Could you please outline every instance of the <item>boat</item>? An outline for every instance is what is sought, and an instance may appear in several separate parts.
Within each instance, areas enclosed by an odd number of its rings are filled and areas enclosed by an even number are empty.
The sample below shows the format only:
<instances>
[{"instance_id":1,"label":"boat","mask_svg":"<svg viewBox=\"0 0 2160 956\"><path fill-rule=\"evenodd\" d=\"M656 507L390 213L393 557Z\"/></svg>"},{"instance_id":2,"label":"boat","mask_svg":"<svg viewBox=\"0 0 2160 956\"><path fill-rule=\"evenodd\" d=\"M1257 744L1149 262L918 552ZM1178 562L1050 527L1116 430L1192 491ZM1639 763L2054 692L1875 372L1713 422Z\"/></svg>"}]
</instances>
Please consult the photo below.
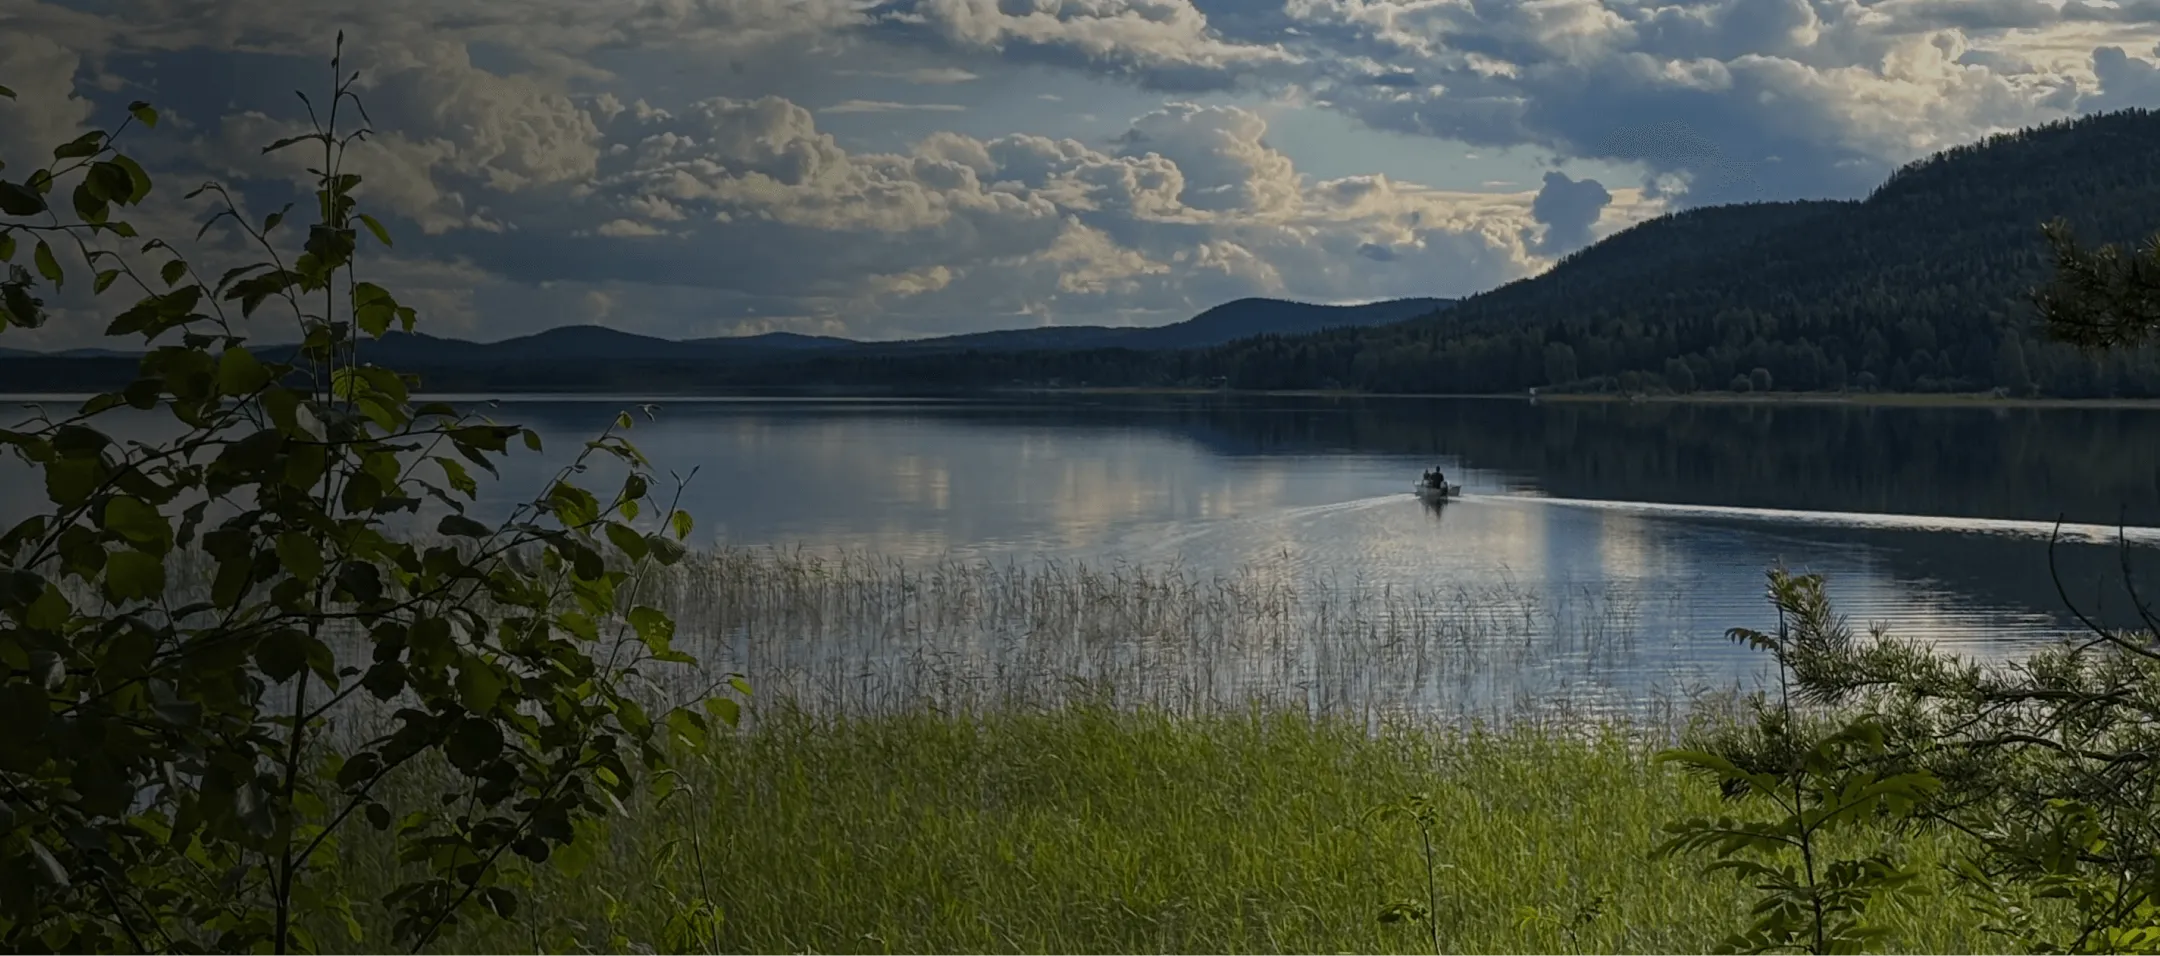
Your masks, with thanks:
<instances>
[{"instance_id":1,"label":"boat","mask_svg":"<svg viewBox=\"0 0 2160 956\"><path fill-rule=\"evenodd\" d=\"M1438 469L1425 472L1413 486L1413 491L1416 496L1429 502L1440 502L1461 497L1461 485L1446 483Z\"/></svg>"}]
</instances>

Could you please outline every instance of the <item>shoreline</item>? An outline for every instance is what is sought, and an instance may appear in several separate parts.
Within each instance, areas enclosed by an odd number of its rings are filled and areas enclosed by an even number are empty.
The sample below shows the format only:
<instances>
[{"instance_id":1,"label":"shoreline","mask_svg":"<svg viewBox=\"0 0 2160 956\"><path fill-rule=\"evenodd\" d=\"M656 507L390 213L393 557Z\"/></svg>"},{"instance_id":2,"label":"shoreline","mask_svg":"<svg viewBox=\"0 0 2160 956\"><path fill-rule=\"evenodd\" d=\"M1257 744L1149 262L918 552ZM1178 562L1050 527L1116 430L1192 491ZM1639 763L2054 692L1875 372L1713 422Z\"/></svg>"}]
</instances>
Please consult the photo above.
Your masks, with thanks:
<instances>
[{"instance_id":1,"label":"shoreline","mask_svg":"<svg viewBox=\"0 0 2160 956\"><path fill-rule=\"evenodd\" d=\"M496 392L416 392L417 401L486 402L490 401L741 402L776 401L844 401L870 404L892 401L954 403L1020 396L1076 396L1280 398L1489 401L1590 404L1749 405L2010 409L2080 408L2087 409L2160 410L2160 398L1999 397L1988 393L1848 392L1780 392L1758 393L1702 392L1683 394L1565 393L1409 393L1314 389L1241 389L1153 386L1010 387L932 392L814 387L699 391L663 391L633 395L615 391L563 389ZM0 391L0 404L84 401L97 392Z\"/></svg>"},{"instance_id":2,"label":"shoreline","mask_svg":"<svg viewBox=\"0 0 2160 956\"><path fill-rule=\"evenodd\" d=\"M1836 405L1862 407L2080 408L2160 409L2160 398L1998 397L1988 393L1850 392L1780 392L1758 393L1707 392L1632 396L1620 393L1387 393L1340 390L1255 390L1155 387L1072 387L1068 388L1011 388L997 390L1005 394L1234 396L1239 397L1279 397L1476 400L1591 404L1800 405Z\"/></svg>"}]
</instances>

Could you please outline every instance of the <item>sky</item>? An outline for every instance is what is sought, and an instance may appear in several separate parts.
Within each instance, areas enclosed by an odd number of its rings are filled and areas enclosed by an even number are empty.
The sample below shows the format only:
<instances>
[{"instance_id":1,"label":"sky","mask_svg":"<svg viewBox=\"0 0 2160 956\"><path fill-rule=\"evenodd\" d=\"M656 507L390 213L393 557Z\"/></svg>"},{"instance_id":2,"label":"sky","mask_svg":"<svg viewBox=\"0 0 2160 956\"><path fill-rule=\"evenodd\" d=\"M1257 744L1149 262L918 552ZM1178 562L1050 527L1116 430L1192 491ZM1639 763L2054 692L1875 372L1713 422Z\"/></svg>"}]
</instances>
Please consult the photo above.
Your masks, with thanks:
<instances>
[{"instance_id":1,"label":"sky","mask_svg":"<svg viewBox=\"0 0 2160 956\"><path fill-rule=\"evenodd\" d=\"M365 255L366 274L419 309L424 331L486 341L579 322L677 338L783 331L887 339L1053 324L1158 325L1245 295L1330 303L1473 294L1547 269L1561 256L1650 217L1708 203L1862 197L1899 165L1950 145L2082 113L2160 103L2160 0L405 0L0 0L0 109L0 175L16 179L78 133L115 124L133 99L153 102L164 121L124 142L163 185L130 219L209 263L240 254L238 233L220 228L183 243L216 207L186 189L216 179L254 220L312 189L304 152L260 147L307 128L300 90L325 103L333 38L341 29L373 135L351 150L361 202L393 232L395 247ZM0 345L49 348L91 344L112 309L77 283L48 296L57 321Z\"/></svg>"}]
</instances>

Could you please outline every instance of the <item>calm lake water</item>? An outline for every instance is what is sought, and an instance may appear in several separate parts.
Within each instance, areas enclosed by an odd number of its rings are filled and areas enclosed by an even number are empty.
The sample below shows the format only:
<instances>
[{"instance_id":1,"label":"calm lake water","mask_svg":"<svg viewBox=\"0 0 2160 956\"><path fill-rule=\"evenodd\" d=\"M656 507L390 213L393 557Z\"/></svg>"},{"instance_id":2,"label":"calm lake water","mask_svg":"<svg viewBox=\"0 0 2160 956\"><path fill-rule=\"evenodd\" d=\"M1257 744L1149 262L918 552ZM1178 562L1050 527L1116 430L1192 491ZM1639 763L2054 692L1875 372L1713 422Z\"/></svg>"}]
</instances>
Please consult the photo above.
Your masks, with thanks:
<instances>
[{"instance_id":1,"label":"calm lake water","mask_svg":"<svg viewBox=\"0 0 2160 956\"><path fill-rule=\"evenodd\" d=\"M1569 697L1621 702L1754 682L1764 661L1726 641L1725 628L1775 625L1763 596L1764 570L1776 564L1826 574L1832 596L1860 631L1872 625L1988 658L2015 654L2079 631L2050 577L2048 536L2057 520L2069 522L2055 560L2068 593L2089 613L2115 626L2135 623L2114 540L2122 522L2137 581L2160 534L2160 413L2138 410L1856 408L1831 406L1526 403L1522 401L1121 396L970 402L803 400L667 400L631 434L662 472L697 473L684 494L702 545L771 546L820 554L872 555L920 568L947 561L1177 568L1193 578L1245 575L1386 610L1392 595L1487 615L1473 640L1514 649L1472 684L1373 674L1352 685L1431 707L1462 706L1466 697ZM498 514L631 399L512 399L491 414L541 431L550 452L515 456L486 505ZM1407 493L1412 478L1434 464L1466 487L1463 499L1435 508ZM1240 672L1246 684L1309 679L1324 648L1277 649L1305 663ZM42 496L16 469L0 471L0 491L13 511Z\"/></svg>"}]
</instances>

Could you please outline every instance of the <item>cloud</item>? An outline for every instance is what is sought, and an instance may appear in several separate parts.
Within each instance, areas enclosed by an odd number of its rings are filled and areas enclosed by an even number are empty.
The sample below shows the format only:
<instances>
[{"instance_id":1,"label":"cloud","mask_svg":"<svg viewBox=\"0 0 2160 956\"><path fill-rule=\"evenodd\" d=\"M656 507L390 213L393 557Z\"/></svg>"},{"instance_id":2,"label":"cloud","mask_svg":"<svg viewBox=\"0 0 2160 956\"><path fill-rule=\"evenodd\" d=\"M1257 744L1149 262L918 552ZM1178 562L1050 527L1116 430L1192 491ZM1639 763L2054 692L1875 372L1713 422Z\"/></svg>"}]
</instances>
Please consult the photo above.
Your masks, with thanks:
<instances>
[{"instance_id":1,"label":"cloud","mask_svg":"<svg viewBox=\"0 0 2160 956\"><path fill-rule=\"evenodd\" d=\"M967 107L955 104L909 103L852 99L821 109L817 112L831 114L905 112L913 111L924 112L965 112Z\"/></svg>"},{"instance_id":2,"label":"cloud","mask_svg":"<svg viewBox=\"0 0 2160 956\"><path fill-rule=\"evenodd\" d=\"M1174 321L1234 296L1261 294L1334 301L1468 293L1542 269L1556 255L1665 209L1745 199L1861 195L1897 164L1946 145L2084 110L2160 104L2160 3L2033 0L557 0L381 0L325 18L305 4L152 0L107 17L104 5L15 0L0 15L0 78L24 95L0 106L0 156L47 150L138 95L169 110L142 155L170 178L232 178L258 215L312 189L306 152L259 153L261 143L305 129L290 87L320 82L331 34L344 27L376 133L349 156L369 206L394 218L400 241L393 263L461 330L495 335L590 318L667 333L782 328L882 337L1021 323ZM1272 134L1268 115L1323 110L1432 144L1435 181L1383 175L1292 123ZM1617 164L1630 173L1578 179L1532 166Z\"/></svg>"},{"instance_id":3,"label":"cloud","mask_svg":"<svg viewBox=\"0 0 2160 956\"><path fill-rule=\"evenodd\" d=\"M1603 185L1593 179L1573 180L1561 172L1549 171L1544 175L1543 185L1532 204L1532 217L1547 228L1534 247L1543 255L1557 256L1589 244L1592 240L1591 230L1613 198Z\"/></svg>"},{"instance_id":4,"label":"cloud","mask_svg":"<svg viewBox=\"0 0 2160 956\"><path fill-rule=\"evenodd\" d=\"M1266 141L1266 121L1247 109L1174 103L1138 117L1105 150L1073 140L1021 134L983 139L949 132L919 138L904 154L845 150L798 104L769 96L755 100L712 99L675 112L624 110L610 125L601 176L582 202L605 210L611 235L641 235L635 253L587 250L498 265L578 281L703 281L770 312L781 298L802 323L828 329L838 320L858 335L897 337L1008 324L1015 316L1063 322L1168 321L1242 295L1281 295L1331 301L1403 294L1460 294L1527 273L1539 263L1519 235L1531 222L1528 196L1444 192L1376 177L1311 182ZM648 235L681 231L682 240Z\"/></svg>"},{"instance_id":5,"label":"cloud","mask_svg":"<svg viewBox=\"0 0 2160 956\"><path fill-rule=\"evenodd\" d=\"M2050 52L2105 23L2110 36L2131 28L2150 38L2160 23L2160 5L2010 0L1407 0L1290 0L1278 6L1227 0L895 0L880 7L867 30L966 55L992 54L1021 63L1052 63L1161 89L1258 90L1292 94L1382 129L1494 147L1532 146L1573 158L1633 162L1646 166L1656 190L1695 201L1730 201L1730 188L1766 198L1859 194L1900 164L1935 149L2068 114L2087 80ZM1716 150L1676 163L1668 144L1632 141L1620 127L1682 128Z\"/></svg>"},{"instance_id":6,"label":"cloud","mask_svg":"<svg viewBox=\"0 0 2160 956\"><path fill-rule=\"evenodd\" d=\"M1209 25L1208 18L1187 0L1034 0L1018 3L995 0L887 0L872 11L870 20L889 35L911 41L973 52L991 52L1032 62L1102 71L1130 77L1153 88L1169 90L1217 89L1235 85L1253 72L1293 66L1300 58L1277 46L1225 41Z\"/></svg>"},{"instance_id":7,"label":"cloud","mask_svg":"<svg viewBox=\"0 0 2160 956\"><path fill-rule=\"evenodd\" d=\"M838 75L851 76L864 76L900 80L908 83L922 85L947 85L971 82L980 78L976 73L954 67L920 67L903 70L843 70L835 71Z\"/></svg>"},{"instance_id":8,"label":"cloud","mask_svg":"<svg viewBox=\"0 0 2160 956\"><path fill-rule=\"evenodd\" d=\"M83 62L78 54L49 39L30 33L0 32L0 81L17 92L14 99L0 98L0 157L12 162L41 162L51 157L47 150L87 132L93 109L91 100L76 95L74 79Z\"/></svg>"},{"instance_id":9,"label":"cloud","mask_svg":"<svg viewBox=\"0 0 2160 956\"><path fill-rule=\"evenodd\" d=\"M2081 107L2094 110L2110 110L2128 107L2160 107L2160 67L2151 60L2131 56L2120 47L2106 46L2093 50L2092 69L2099 82L2098 88L2080 101ZM2155 55L2160 57L2160 50L2154 50Z\"/></svg>"}]
</instances>

